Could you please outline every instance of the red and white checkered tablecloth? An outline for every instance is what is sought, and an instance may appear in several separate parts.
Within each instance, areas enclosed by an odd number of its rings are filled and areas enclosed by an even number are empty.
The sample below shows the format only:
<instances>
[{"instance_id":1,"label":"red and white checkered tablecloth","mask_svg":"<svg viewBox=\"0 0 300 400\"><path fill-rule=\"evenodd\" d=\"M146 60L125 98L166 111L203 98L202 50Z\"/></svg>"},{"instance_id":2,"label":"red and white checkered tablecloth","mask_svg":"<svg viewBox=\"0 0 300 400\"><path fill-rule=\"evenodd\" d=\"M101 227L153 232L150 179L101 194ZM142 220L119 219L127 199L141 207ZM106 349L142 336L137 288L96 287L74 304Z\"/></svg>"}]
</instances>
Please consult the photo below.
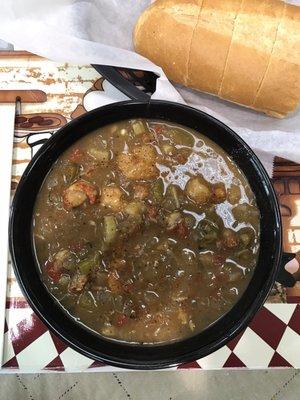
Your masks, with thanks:
<instances>
[{"instance_id":1,"label":"red and white checkered tablecloth","mask_svg":"<svg viewBox=\"0 0 300 400\"><path fill-rule=\"evenodd\" d=\"M300 304L266 304L256 316L246 330L213 354L191 363L180 365L178 369L195 368L209 369L230 368L254 368L289 367L300 368ZM3 368L15 368L24 371L33 371L48 370L67 371L86 370L90 368L98 368L108 370L115 370L115 368L104 368L104 364L92 360L73 350L51 333L28 306L25 302L14 305L21 308L7 309L7 324L5 328L5 347Z\"/></svg>"}]
</instances>

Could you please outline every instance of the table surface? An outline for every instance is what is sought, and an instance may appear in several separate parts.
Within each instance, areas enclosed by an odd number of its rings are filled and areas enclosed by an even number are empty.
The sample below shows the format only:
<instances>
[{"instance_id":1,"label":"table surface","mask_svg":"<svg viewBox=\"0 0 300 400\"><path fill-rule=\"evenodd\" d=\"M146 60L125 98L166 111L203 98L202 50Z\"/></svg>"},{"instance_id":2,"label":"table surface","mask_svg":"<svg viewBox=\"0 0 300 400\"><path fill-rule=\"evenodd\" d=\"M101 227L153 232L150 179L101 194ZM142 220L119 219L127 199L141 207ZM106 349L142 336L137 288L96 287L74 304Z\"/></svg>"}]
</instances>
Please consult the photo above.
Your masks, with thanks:
<instances>
[{"instance_id":1,"label":"table surface","mask_svg":"<svg viewBox=\"0 0 300 400\"><path fill-rule=\"evenodd\" d=\"M27 128L16 126L15 134L14 155L12 178L12 196L27 164L43 143L62 126L72 119L96 107L104 104L108 98L115 102L125 97L101 77L89 66L81 66L55 63L26 53L0 53L0 89L21 90L42 90L46 95L47 101L43 103L29 104L22 105L22 115L28 116L39 115L51 120L52 124L42 129L33 125ZM246 330L231 342L213 354L200 360L178 367L186 369L200 368L205 369L236 368L300 367L300 311L299 302L300 290L299 285L290 291L278 285L274 289L271 297ZM21 293L9 262L9 272L7 298L3 372L12 369L30 372L57 370L76 371L89 370L114 371L115 369L96 363L72 350L54 336L36 316L28 306ZM274 184L278 194L283 215L285 250L300 251L300 167L283 160L277 160L274 178Z\"/></svg>"},{"instance_id":2,"label":"table surface","mask_svg":"<svg viewBox=\"0 0 300 400\"><path fill-rule=\"evenodd\" d=\"M197 371L159 372L120 373L66 374L12 374L5 376L1 376L1 394L3 399L18 400L79 400L86 399L93 400L97 399L124 400L201 400L299 400L300 371L288 370L242 371Z\"/></svg>"}]
</instances>

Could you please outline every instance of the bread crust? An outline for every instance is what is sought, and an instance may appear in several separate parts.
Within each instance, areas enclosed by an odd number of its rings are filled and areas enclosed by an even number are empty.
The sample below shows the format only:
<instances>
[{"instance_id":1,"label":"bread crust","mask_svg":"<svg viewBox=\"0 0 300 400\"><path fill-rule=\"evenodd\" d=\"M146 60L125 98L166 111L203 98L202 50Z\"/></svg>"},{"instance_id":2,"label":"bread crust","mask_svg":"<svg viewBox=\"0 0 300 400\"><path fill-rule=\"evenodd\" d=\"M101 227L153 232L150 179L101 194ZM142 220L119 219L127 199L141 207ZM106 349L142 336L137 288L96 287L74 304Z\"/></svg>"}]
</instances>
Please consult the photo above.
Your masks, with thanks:
<instances>
[{"instance_id":1,"label":"bread crust","mask_svg":"<svg viewBox=\"0 0 300 400\"><path fill-rule=\"evenodd\" d=\"M220 0L204 0L200 12L197 25L191 47L189 68L187 81L189 86L193 88L217 95L221 84L234 26L234 21L238 12L242 0L227 0L220 3Z\"/></svg>"},{"instance_id":2,"label":"bread crust","mask_svg":"<svg viewBox=\"0 0 300 400\"><path fill-rule=\"evenodd\" d=\"M162 66L168 78L182 84L186 84L188 67L188 61L191 42L194 30L197 22L199 9L198 0L184 0L176 1L170 0L162 1L158 0L144 12L138 21L135 28L133 38L135 49L142 55L150 59L156 64Z\"/></svg>"},{"instance_id":3,"label":"bread crust","mask_svg":"<svg viewBox=\"0 0 300 400\"><path fill-rule=\"evenodd\" d=\"M282 19L279 26L276 40L267 71L263 82L254 102L253 107L259 109L265 110L268 114L279 117L283 117L289 113L295 111L300 101L300 7L290 5L286 5Z\"/></svg>"},{"instance_id":4,"label":"bread crust","mask_svg":"<svg viewBox=\"0 0 300 400\"><path fill-rule=\"evenodd\" d=\"M225 99L266 113L278 117L282 117L295 110L300 101L300 8L277 0L158 0L141 15L136 25L133 38L136 51L162 67L169 79L192 88L213 94Z\"/></svg>"},{"instance_id":5,"label":"bread crust","mask_svg":"<svg viewBox=\"0 0 300 400\"><path fill-rule=\"evenodd\" d=\"M247 1L242 1L241 7L235 21L235 25L223 81L218 94L221 98L230 100L245 105L249 107L253 106L254 100L266 73L276 38L277 30L282 17L284 7L284 3L271 0L251 0L251 2Z\"/></svg>"}]
</instances>

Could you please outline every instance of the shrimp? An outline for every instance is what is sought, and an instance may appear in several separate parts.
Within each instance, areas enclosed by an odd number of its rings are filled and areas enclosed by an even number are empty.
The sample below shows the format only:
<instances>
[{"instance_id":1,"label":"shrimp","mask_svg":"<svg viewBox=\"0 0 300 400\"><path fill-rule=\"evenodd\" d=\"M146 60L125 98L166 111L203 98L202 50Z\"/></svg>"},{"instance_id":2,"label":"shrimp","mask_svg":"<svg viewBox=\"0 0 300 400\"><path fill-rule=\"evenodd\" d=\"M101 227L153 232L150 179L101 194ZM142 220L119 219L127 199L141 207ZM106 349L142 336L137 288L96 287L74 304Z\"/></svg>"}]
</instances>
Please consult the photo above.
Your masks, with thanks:
<instances>
[{"instance_id":1,"label":"shrimp","mask_svg":"<svg viewBox=\"0 0 300 400\"><path fill-rule=\"evenodd\" d=\"M122 198L123 197L123 193L119 187L117 186L106 186L102 188L101 203L102 206L105 207L112 209L114 211L119 211L123 208L124 204L124 202Z\"/></svg>"},{"instance_id":2,"label":"shrimp","mask_svg":"<svg viewBox=\"0 0 300 400\"><path fill-rule=\"evenodd\" d=\"M63 196L63 201L65 209L71 209L79 206L83 204L87 199L90 204L95 204L97 200L98 196L98 192L95 186L88 182L80 180L71 185L64 191Z\"/></svg>"},{"instance_id":3,"label":"shrimp","mask_svg":"<svg viewBox=\"0 0 300 400\"><path fill-rule=\"evenodd\" d=\"M154 148L150 145L142 145L134 148L132 153L127 154L123 153L117 157L117 163L118 167L127 179L132 180L152 179L158 176L158 170L155 164L156 160L156 152Z\"/></svg>"}]
</instances>

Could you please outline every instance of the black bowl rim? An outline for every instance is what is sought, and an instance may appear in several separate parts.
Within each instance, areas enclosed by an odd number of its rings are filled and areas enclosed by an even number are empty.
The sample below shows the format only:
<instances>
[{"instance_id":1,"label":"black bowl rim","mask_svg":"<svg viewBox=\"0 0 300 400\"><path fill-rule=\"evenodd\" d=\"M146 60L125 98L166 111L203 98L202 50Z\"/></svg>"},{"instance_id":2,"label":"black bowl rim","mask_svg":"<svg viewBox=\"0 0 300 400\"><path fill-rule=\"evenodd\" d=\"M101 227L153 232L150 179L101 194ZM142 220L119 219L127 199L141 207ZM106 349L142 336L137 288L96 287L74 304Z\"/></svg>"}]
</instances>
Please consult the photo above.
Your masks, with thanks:
<instances>
[{"instance_id":1,"label":"black bowl rim","mask_svg":"<svg viewBox=\"0 0 300 400\"><path fill-rule=\"evenodd\" d=\"M97 108L71 121L53 135L31 160L22 176L17 188L12 204L11 210L9 230L9 246L15 274L19 284L24 294L26 299L33 310L51 331L75 350L89 358L112 365L117 367L135 369L142 369L146 370L173 367L186 362L204 357L216 351L243 330L261 307L269 293L274 283L279 271L282 254L282 244L281 221L280 213L276 195L269 177L266 171L260 161L255 154L242 138L236 134L233 130L223 123L215 118L204 112L186 105L162 100L152 100L148 102L133 101L129 100L112 104ZM274 217L277 227L274 233L274 242L276 245L272 269L262 290L257 295L251 306L242 318L235 323L225 336L215 341L204 346L199 350L185 351L182 355L175 358L171 356L167 359L155 361L138 361L130 359L122 359L103 355L105 354L96 355L85 346L77 341L69 338L53 319L46 316L40 309L38 299L34 298L23 281L20 272L21 261L19 262L16 256L14 242L14 222L16 209L19 195L26 183L27 178L38 161L42 157L49 151L55 142L61 138L65 130L69 130L88 119L94 116L96 117L99 112L103 113L122 108L139 106L150 107L154 105L174 107L179 111L191 111L196 112L198 116L204 118L228 133L240 144L244 147L251 156L253 162L256 168L256 172L259 172L268 188L270 197L274 210ZM169 346L166 343L163 347ZM151 348L157 347L156 345Z\"/></svg>"}]
</instances>

